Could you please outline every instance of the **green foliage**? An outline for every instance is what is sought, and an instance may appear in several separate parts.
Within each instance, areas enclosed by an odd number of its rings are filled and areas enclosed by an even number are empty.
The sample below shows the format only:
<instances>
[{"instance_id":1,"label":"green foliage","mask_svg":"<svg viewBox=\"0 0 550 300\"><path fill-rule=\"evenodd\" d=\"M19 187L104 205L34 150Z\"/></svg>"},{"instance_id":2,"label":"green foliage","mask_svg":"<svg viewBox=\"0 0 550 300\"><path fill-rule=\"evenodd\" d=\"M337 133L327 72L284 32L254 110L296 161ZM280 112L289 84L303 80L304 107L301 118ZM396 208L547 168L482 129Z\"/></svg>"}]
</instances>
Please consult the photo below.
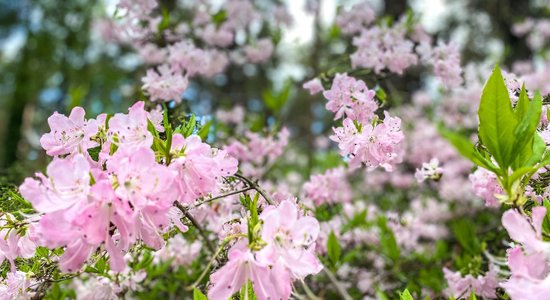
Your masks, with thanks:
<instances>
[{"instance_id":1,"label":"green foliage","mask_svg":"<svg viewBox=\"0 0 550 300\"><path fill-rule=\"evenodd\" d=\"M397 262L400 257L400 249L398 245L393 232L387 225L387 220L384 216L378 217L378 225L380 229L380 240L381 252L393 262Z\"/></svg>"},{"instance_id":2,"label":"green foliage","mask_svg":"<svg viewBox=\"0 0 550 300\"><path fill-rule=\"evenodd\" d=\"M481 253L481 246L476 234L474 225L469 220L465 219L459 219L451 224L451 229L455 237L463 248L472 254L477 254Z\"/></svg>"},{"instance_id":3,"label":"green foliage","mask_svg":"<svg viewBox=\"0 0 550 300\"><path fill-rule=\"evenodd\" d=\"M401 293L400 294L400 300L414 300L408 289L406 289Z\"/></svg>"},{"instance_id":4,"label":"green foliage","mask_svg":"<svg viewBox=\"0 0 550 300\"><path fill-rule=\"evenodd\" d=\"M193 300L208 300L208 299L199 289L195 288L193 290Z\"/></svg>"},{"instance_id":5,"label":"green foliage","mask_svg":"<svg viewBox=\"0 0 550 300\"><path fill-rule=\"evenodd\" d=\"M468 140L456 133L440 128L441 135L449 140L460 153L477 165L494 172L497 176L507 195L501 199L504 203L513 204L521 204L525 202L525 198L523 194L525 183L540 167L550 161L550 157L545 152L546 146L543 140L537 133L537 128L542 110L542 98L539 93L535 94L534 98L530 100L524 87L521 89L516 107L512 107L508 91L498 65L497 65L484 87L478 112L480 122L479 129L480 140L490 156L488 157L470 144ZM496 166L491 162L491 158L498 164Z\"/></svg>"},{"instance_id":6,"label":"green foliage","mask_svg":"<svg viewBox=\"0 0 550 300\"><path fill-rule=\"evenodd\" d=\"M509 95L500 70L497 65L486 83L481 96L481 100L478 112L479 120L479 135L481 140L499 165L501 169L507 169L511 164L513 160L515 140L516 140L514 133L518 124L518 120L513 111Z\"/></svg>"},{"instance_id":7,"label":"green foliage","mask_svg":"<svg viewBox=\"0 0 550 300\"><path fill-rule=\"evenodd\" d=\"M277 114L279 112L288 100L293 88L293 84L291 80L286 81L281 91L277 92L270 89L265 90L262 94L264 102L267 108L268 108Z\"/></svg>"},{"instance_id":8,"label":"green foliage","mask_svg":"<svg viewBox=\"0 0 550 300\"><path fill-rule=\"evenodd\" d=\"M339 263L341 255L341 247L337 238L333 231L331 232L327 240L327 252L329 259L331 262L333 266L335 266Z\"/></svg>"}]
</instances>

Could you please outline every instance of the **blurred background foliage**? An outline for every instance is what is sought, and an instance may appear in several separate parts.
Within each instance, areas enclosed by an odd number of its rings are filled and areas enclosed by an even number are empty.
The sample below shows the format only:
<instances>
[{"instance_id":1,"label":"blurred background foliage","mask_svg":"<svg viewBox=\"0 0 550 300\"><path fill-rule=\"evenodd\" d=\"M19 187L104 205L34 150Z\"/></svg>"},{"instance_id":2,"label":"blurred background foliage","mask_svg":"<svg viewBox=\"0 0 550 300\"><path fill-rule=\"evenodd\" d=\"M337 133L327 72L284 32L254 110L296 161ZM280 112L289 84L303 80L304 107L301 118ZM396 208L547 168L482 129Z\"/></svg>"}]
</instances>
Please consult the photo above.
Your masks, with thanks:
<instances>
[{"instance_id":1,"label":"blurred background foliage","mask_svg":"<svg viewBox=\"0 0 550 300\"><path fill-rule=\"evenodd\" d=\"M104 43L94 31L95 20L111 16L108 8L114 5L111 1L0 0L0 177L17 185L24 177L44 168L46 158L39 145L39 138L47 129L47 117L55 111L66 113L74 106L83 106L91 117L101 113L124 112L131 103L144 98L140 91L141 77L146 72L136 55L123 46ZM346 55L350 50L331 20L317 13L309 24L314 28L310 38L295 42L282 42L274 59L268 63L260 65L231 66L225 73L210 80L195 79L185 95L184 108L201 116L208 116L219 108L227 109L239 105L246 106L250 128L259 130L265 126L287 126L292 132L296 146L308 152L314 148L316 136L330 132L331 116L324 108L324 101L318 97L311 97L301 87L303 82L328 70L338 70L339 65L347 65ZM457 0L421 1L392 0L372 2L384 14L395 20L412 8L415 16L431 24L427 30L444 40L460 40L463 52L463 64L473 61L480 61L488 56L506 63L529 58L532 54L523 39L519 39L511 33L511 24L528 16L549 16L550 12L543 8L544 1L490 0ZM388 94L389 104L410 101L407 97L423 83L421 70L412 70L403 77L393 76L383 81L365 79L370 86L378 83ZM286 32L278 28L269 28L273 40L276 44ZM323 0L322 7L352 4L358 1L333 1ZM162 0L161 8L170 10L176 0ZM186 19L185 14L172 13L171 17ZM432 17L435 6L439 7L439 18ZM304 26L302 22L295 22L293 31L300 26ZM304 1L288 1L304 7ZM310 156L310 167L316 160L316 156Z\"/></svg>"}]
</instances>

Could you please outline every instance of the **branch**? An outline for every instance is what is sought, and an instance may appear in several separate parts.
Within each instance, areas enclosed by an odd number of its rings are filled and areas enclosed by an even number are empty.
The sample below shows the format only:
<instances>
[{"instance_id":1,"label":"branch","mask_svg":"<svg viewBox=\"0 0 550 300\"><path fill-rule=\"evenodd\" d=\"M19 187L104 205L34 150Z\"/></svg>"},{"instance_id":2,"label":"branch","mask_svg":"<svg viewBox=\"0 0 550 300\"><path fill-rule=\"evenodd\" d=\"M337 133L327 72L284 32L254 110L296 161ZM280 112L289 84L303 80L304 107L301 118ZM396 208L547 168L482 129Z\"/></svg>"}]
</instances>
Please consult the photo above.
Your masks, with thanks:
<instances>
[{"instance_id":1,"label":"branch","mask_svg":"<svg viewBox=\"0 0 550 300\"><path fill-rule=\"evenodd\" d=\"M185 217L191 221L191 222L197 229L204 240L208 249L209 249L211 253L215 253L215 249L208 237L208 236L204 230L201 226L192 215L188 212L186 208L181 205L178 201L174 201L174 205L183 213Z\"/></svg>"},{"instance_id":2,"label":"branch","mask_svg":"<svg viewBox=\"0 0 550 300\"><path fill-rule=\"evenodd\" d=\"M221 195L208 199L205 200L196 204L194 207L195 208L196 208L203 204L217 200L223 198L233 195L245 192L251 190L255 189L249 185L248 187L225 194Z\"/></svg>"},{"instance_id":3,"label":"branch","mask_svg":"<svg viewBox=\"0 0 550 300\"><path fill-rule=\"evenodd\" d=\"M327 275L329 279L336 288L338 292L342 297L342 299L347 300L351 300L353 299L346 290L340 283L332 272L325 266L323 266L323 269L324 271Z\"/></svg>"},{"instance_id":4,"label":"branch","mask_svg":"<svg viewBox=\"0 0 550 300\"><path fill-rule=\"evenodd\" d=\"M274 205L274 202L268 197L266 192L255 182L254 182L250 179L240 174L237 173L233 175L235 177L246 183L247 185L255 190L265 199L268 204L273 205Z\"/></svg>"}]
</instances>

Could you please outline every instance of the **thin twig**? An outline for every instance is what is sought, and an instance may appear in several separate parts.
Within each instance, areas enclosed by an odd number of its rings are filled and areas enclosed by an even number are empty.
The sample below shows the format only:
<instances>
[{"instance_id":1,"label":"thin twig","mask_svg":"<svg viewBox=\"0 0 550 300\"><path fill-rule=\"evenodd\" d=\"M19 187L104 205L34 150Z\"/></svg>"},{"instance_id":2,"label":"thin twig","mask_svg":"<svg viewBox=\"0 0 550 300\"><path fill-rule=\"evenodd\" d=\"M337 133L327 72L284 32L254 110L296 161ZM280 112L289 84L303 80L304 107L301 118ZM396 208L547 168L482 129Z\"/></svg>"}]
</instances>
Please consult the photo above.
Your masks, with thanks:
<instances>
[{"instance_id":1,"label":"thin twig","mask_svg":"<svg viewBox=\"0 0 550 300\"><path fill-rule=\"evenodd\" d=\"M234 177L238 178L243 181L250 187L257 191L266 201L268 204L273 205L274 205L274 202L268 197L266 192L255 182L254 182L250 179L240 174L237 173L233 175Z\"/></svg>"},{"instance_id":2,"label":"thin twig","mask_svg":"<svg viewBox=\"0 0 550 300\"><path fill-rule=\"evenodd\" d=\"M230 196L248 191L254 189L254 187L248 186L247 187L242 189L225 194L221 195L208 199L207 199L197 204L193 207L196 208L203 204L217 200L223 198Z\"/></svg>"},{"instance_id":3,"label":"thin twig","mask_svg":"<svg viewBox=\"0 0 550 300\"><path fill-rule=\"evenodd\" d=\"M175 200L174 204L184 215L197 229L204 240L208 249L209 249L211 253L215 253L215 249L208 237L208 236L204 230L201 226L192 215L188 212L186 208L181 205L182 204Z\"/></svg>"},{"instance_id":4,"label":"thin twig","mask_svg":"<svg viewBox=\"0 0 550 300\"><path fill-rule=\"evenodd\" d=\"M352 300L352 298L346 290L340 283L332 272L325 266L323 266L323 269L324 271L327 275L329 279L336 288L339 293L342 297L342 299L347 300Z\"/></svg>"}]
</instances>

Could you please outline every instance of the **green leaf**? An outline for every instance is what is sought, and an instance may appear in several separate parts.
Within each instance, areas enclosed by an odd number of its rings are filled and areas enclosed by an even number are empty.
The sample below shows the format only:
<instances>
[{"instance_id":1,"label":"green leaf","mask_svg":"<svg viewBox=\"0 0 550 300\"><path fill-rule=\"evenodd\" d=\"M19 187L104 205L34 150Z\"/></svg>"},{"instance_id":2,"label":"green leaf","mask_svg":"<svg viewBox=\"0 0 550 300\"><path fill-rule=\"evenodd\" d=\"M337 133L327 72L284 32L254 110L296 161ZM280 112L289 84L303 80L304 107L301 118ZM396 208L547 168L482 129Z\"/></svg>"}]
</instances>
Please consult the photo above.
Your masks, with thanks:
<instances>
[{"instance_id":1,"label":"green leaf","mask_svg":"<svg viewBox=\"0 0 550 300\"><path fill-rule=\"evenodd\" d=\"M515 141L514 147L512 155L516 158L517 163L516 168L523 166L522 163L530 159L532 152L533 140L537 134L536 133L537 126L539 122L542 111L542 99L539 93L538 92L529 104L528 110L524 113L522 118L514 131Z\"/></svg>"},{"instance_id":2,"label":"green leaf","mask_svg":"<svg viewBox=\"0 0 550 300\"><path fill-rule=\"evenodd\" d=\"M387 227L387 219L382 215L378 220L378 225L381 231L380 236L380 244L382 253L394 262L397 262L400 256L400 249L398 245L394 234L392 230Z\"/></svg>"},{"instance_id":3,"label":"green leaf","mask_svg":"<svg viewBox=\"0 0 550 300\"><path fill-rule=\"evenodd\" d=\"M523 83L518 100L516 104L515 111L518 120L522 120L527 113L527 112L529 108L529 104L530 102L525 89L525 85Z\"/></svg>"},{"instance_id":4,"label":"green leaf","mask_svg":"<svg viewBox=\"0 0 550 300\"><path fill-rule=\"evenodd\" d=\"M400 292L400 300L414 300L412 296L408 290L409 289L405 289L401 294Z\"/></svg>"},{"instance_id":5,"label":"green leaf","mask_svg":"<svg viewBox=\"0 0 550 300\"><path fill-rule=\"evenodd\" d=\"M198 131L197 135L199 135L200 136L202 141L205 141L207 138L210 130L211 124L212 126L212 121L208 121L207 123L203 125L201 129Z\"/></svg>"},{"instance_id":6,"label":"green leaf","mask_svg":"<svg viewBox=\"0 0 550 300\"><path fill-rule=\"evenodd\" d=\"M492 74L486 83L482 93L481 100L478 112L480 125L479 126L479 134L482 142L487 148L499 165L502 170L507 170L514 159L513 152L516 139L514 132L518 124L518 121L513 111L507 88L501 73L500 68L496 66Z\"/></svg>"},{"instance_id":7,"label":"green leaf","mask_svg":"<svg viewBox=\"0 0 550 300\"><path fill-rule=\"evenodd\" d=\"M476 234L474 226L469 220L465 219L459 219L451 224L451 229L456 238L462 247L469 252L473 254L477 254L481 253L481 246Z\"/></svg>"},{"instance_id":8,"label":"green leaf","mask_svg":"<svg viewBox=\"0 0 550 300\"><path fill-rule=\"evenodd\" d=\"M193 300L208 300L208 299L199 289L195 288L193 290Z\"/></svg>"},{"instance_id":9,"label":"green leaf","mask_svg":"<svg viewBox=\"0 0 550 300\"><path fill-rule=\"evenodd\" d=\"M476 296L474 291L473 291L470 293L469 300L477 300Z\"/></svg>"},{"instance_id":10,"label":"green leaf","mask_svg":"<svg viewBox=\"0 0 550 300\"><path fill-rule=\"evenodd\" d=\"M439 130L440 134L454 146L460 154L471 161L475 164L493 172L497 173L498 171L496 167L487 159L481 155L468 139L457 133L451 131L447 129L442 126L439 126Z\"/></svg>"},{"instance_id":11,"label":"green leaf","mask_svg":"<svg viewBox=\"0 0 550 300\"><path fill-rule=\"evenodd\" d=\"M327 243L327 252L330 260L335 267L338 262L339 262L341 254L341 248L339 244L338 240L334 232L331 232L328 238Z\"/></svg>"},{"instance_id":12,"label":"green leaf","mask_svg":"<svg viewBox=\"0 0 550 300\"><path fill-rule=\"evenodd\" d=\"M531 153L527 161L522 165L529 166L534 166L541 161L544 155L546 148L546 144L544 140L537 134L534 135L534 136L532 148Z\"/></svg>"},{"instance_id":13,"label":"green leaf","mask_svg":"<svg viewBox=\"0 0 550 300\"><path fill-rule=\"evenodd\" d=\"M550 201L544 199L543 204L547 211L545 218L543 219L542 228L543 233L550 233Z\"/></svg>"}]
</instances>

